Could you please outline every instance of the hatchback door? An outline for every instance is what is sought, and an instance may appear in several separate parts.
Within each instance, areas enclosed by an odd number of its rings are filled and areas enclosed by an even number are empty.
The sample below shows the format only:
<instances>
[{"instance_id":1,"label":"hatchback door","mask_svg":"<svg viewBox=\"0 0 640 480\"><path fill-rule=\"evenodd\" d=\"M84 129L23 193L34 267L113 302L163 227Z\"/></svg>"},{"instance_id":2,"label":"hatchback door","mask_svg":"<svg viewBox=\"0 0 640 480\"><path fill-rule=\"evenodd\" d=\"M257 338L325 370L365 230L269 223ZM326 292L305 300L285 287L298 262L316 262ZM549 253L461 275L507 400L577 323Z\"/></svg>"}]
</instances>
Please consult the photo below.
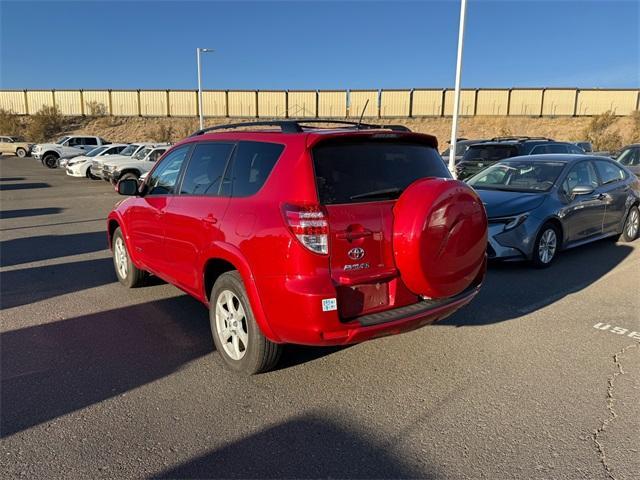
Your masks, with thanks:
<instances>
[{"instance_id":1,"label":"hatchback door","mask_svg":"<svg viewBox=\"0 0 640 480\"><path fill-rule=\"evenodd\" d=\"M418 179L429 177L451 177L436 149L424 144L398 139L369 137L365 139L333 140L323 142L314 148L313 157L319 200L326 210L330 233L329 244L331 276L338 290L338 303L341 315L346 318L388 308L390 304L401 305L416 302L416 297L395 289L396 283L389 281L399 275L394 261L393 240L394 207L396 200L407 187Z\"/></svg>"}]
</instances>

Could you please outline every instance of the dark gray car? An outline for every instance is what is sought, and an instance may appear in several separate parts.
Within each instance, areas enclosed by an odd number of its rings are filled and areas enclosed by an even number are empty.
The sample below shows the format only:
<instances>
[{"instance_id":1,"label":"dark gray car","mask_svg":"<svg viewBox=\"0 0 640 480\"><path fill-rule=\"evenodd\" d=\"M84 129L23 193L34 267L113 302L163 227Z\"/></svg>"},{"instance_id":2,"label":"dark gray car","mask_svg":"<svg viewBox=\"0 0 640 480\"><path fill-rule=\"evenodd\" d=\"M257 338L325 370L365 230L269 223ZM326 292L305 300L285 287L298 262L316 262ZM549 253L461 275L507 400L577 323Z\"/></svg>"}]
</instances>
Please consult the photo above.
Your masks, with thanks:
<instances>
[{"instance_id":1,"label":"dark gray car","mask_svg":"<svg viewBox=\"0 0 640 480\"><path fill-rule=\"evenodd\" d=\"M631 171L638 177L640 174L640 144L633 144L624 147L616 157L615 160L616 161L623 165Z\"/></svg>"},{"instance_id":2,"label":"dark gray car","mask_svg":"<svg viewBox=\"0 0 640 480\"><path fill-rule=\"evenodd\" d=\"M542 155L514 157L500 162L479 173L467 181L479 194L486 208L489 222L489 234L488 257L498 259L530 259L536 266L543 267L551 264L559 250L570 248L607 237L620 236L623 241L632 241L637 238L640 225L640 180L626 168L606 157L564 154L546 154Z\"/></svg>"}]
</instances>

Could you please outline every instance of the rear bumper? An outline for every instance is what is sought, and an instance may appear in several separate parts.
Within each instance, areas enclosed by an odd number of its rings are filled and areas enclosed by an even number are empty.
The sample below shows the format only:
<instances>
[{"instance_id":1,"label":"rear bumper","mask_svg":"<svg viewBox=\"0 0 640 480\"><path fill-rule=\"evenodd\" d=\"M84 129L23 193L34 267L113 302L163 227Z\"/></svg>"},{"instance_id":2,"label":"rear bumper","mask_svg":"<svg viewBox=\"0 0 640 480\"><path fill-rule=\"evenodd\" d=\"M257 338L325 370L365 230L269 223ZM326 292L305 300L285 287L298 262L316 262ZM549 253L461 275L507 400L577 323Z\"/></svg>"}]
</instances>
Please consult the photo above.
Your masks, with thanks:
<instances>
[{"instance_id":1,"label":"rear bumper","mask_svg":"<svg viewBox=\"0 0 640 480\"><path fill-rule=\"evenodd\" d=\"M479 292L486 269L486 261L483 269L471 286L456 296L439 300L425 300L412 304L345 320L340 318L337 310L323 311L322 300L336 298L336 288L329 282L323 285L316 279L273 277L256 282L267 323L278 338L271 339L279 342L318 346L344 345L358 343L375 338L407 332L446 318L471 301Z\"/></svg>"}]
</instances>

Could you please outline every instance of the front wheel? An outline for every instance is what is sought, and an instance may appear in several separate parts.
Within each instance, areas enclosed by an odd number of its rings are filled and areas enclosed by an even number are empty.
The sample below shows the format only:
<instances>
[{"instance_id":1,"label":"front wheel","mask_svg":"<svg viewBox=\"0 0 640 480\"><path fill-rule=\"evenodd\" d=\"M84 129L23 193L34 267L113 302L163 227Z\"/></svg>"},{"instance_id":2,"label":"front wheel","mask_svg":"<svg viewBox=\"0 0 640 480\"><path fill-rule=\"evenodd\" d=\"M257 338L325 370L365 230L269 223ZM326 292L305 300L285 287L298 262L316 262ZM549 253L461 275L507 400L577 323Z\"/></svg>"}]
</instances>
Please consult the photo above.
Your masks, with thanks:
<instances>
[{"instance_id":1,"label":"front wheel","mask_svg":"<svg viewBox=\"0 0 640 480\"><path fill-rule=\"evenodd\" d=\"M16 150L16 154L19 158L23 158L26 157L27 153L27 151L23 148L19 148L17 149Z\"/></svg>"},{"instance_id":2,"label":"front wheel","mask_svg":"<svg viewBox=\"0 0 640 480\"><path fill-rule=\"evenodd\" d=\"M640 209L636 206L632 206L629 211L624 225L622 234L620 235L620 239L625 242L631 242L635 240L638 236L640 229Z\"/></svg>"},{"instance_id":3,"label":"front wheel","mask_svg":"<svg viewBox=\"0 0 640 480\"><path fill-rule=\"evenodd\" d=\"M43 164L49 168L54 169L57 167L58 159L57 155L52 154L48 154L43 157Z\"/></svg>"},{"instance_id":4,"label":"front wheel","mask_svg":"<svg viewBox=\"0 0 640 480\"><path fill-rule=\"evenodd\" d=\"M540 268L544 268L549 267L554 260L559 249L559 241L560 235L557 227L550 223L546 223L540 230L536 238L534 245L534 249L532 257L532 262L535 267Z\"/></svg>"},{"instance_id":5,"label":"front wheel","mask_svg":"<svg viewBox=\"0 0 640 480\"><path fill-rule=\"evenodd\" d=\"M129 288L135 288L141 286L148 274L145 271L137 268L130 259L121 229L118 227L114 232L112 241L113 259L116 274L120 283Z\"/></svg>"},{"instance_id":6,"label":"front wheel","mask_svg":"<svg viewBox=\"0 0 640 480\"><path fill-rule=\"evenodd\" d=\"M217 280L212 288L209 311L211 331L217 351L226 365L236 372L248 375L265 372L273 368L278 362L282 349L281 345L269 341L261 332L255 320L242 280L237 271L223 273Z\"/></svg>"}]
</instances>

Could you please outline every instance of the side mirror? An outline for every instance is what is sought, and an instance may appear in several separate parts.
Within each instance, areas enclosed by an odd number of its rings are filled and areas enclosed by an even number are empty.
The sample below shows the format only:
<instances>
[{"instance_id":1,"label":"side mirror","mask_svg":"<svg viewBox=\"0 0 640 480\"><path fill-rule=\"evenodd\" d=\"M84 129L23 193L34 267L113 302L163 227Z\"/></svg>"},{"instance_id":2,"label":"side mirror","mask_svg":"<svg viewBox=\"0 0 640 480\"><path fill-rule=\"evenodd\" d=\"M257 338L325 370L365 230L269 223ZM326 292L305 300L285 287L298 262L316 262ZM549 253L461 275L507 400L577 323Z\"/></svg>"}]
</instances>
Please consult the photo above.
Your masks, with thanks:
<instances>
[{"instance_id":1,"label":"side mirror","mask_svg":"<svg viewBox=\"0 0 640 480\"><path fill-rule=\"evenodd\" d=\"M588 195L594 192L594 188L592 186L586 185L576 185L571 191L571 197L574 198L579 195Z\"/></svg>"},{"instance_id":2,"label":"side mirror","mask_svg":"<svg viewBox=\"0 0 640 480\"><path fill-rule=\"evenodd\" d=\"M117 186L117 190L120 195L133 196L138 195L139 184L137 179L130 178L124 179L118 182Z\"/></svg>"}]
</instances>

